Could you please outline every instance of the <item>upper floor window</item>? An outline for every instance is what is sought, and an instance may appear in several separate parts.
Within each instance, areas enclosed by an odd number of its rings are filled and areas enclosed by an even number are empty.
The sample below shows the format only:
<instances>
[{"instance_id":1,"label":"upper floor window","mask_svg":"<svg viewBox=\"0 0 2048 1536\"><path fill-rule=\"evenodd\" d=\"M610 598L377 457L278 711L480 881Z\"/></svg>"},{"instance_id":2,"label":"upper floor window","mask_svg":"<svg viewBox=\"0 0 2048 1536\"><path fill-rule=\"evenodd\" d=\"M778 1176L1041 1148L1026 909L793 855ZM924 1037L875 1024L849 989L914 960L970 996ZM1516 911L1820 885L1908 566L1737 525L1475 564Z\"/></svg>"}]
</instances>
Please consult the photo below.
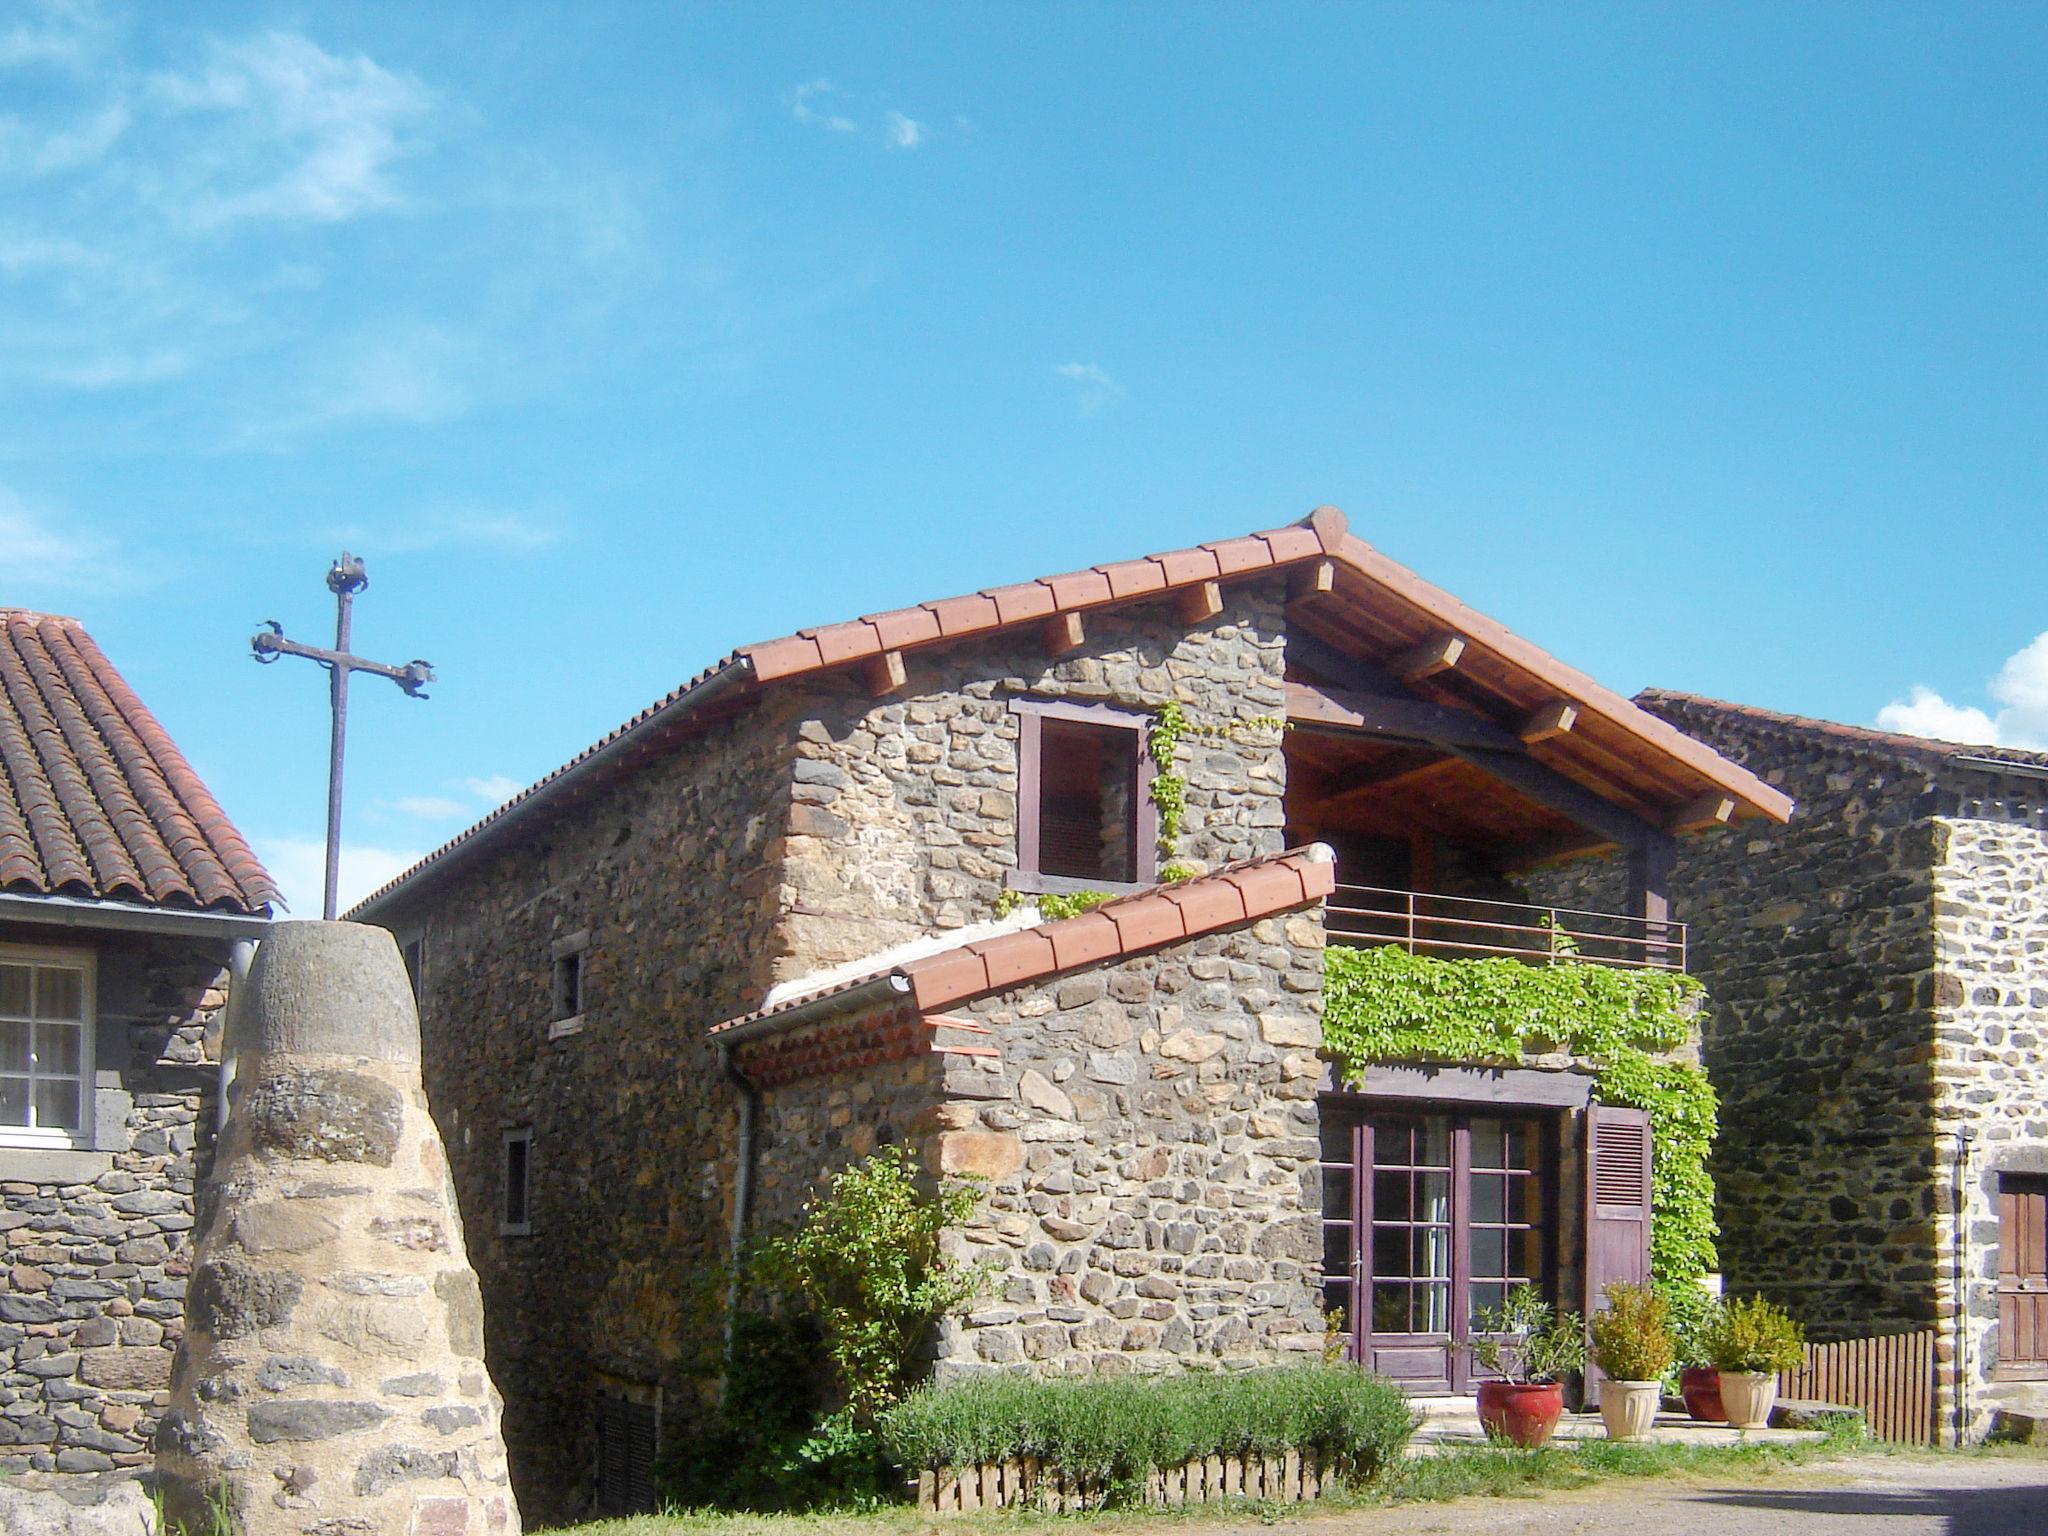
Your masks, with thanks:
<instances>
[{"instance_id":1,"label":"upper floor window","mask_svg":"<svg viewBox=\"0 0 2048 1536\"><path fill-rule=\"evenodd\" d=\"M19 1145L82 1146L91 1142L94 975L91 959L57 952L0 948L0 1141Z\"/></svg>"},{"instance_id":2,"label":"upper floor window","mask_svg":"<svg viewBox=\"0 0 2048 1536\"><path fill-rule=\"evenodd\" d=\"M1150 883L1156 876L1157 815L1148 792L1154 769L1145 747L1150 716L1109 706L1021 699L1010 703L1019 720L1018 887L1028 890L1113 889Z\"/></svg>"},{"instance_id":3,"label":"upper floor window","mask_svg":"<svg viewBox=\"0 0 2048 1536\"><path fill-rule=\"evenodd\" d=\"M586 962L589 939L588 931L579 931L554 941L551 947L551 1007L549 1039L557 1039L579 1032L584 1024L587 972Z\"/></svg>"}]
</instances>

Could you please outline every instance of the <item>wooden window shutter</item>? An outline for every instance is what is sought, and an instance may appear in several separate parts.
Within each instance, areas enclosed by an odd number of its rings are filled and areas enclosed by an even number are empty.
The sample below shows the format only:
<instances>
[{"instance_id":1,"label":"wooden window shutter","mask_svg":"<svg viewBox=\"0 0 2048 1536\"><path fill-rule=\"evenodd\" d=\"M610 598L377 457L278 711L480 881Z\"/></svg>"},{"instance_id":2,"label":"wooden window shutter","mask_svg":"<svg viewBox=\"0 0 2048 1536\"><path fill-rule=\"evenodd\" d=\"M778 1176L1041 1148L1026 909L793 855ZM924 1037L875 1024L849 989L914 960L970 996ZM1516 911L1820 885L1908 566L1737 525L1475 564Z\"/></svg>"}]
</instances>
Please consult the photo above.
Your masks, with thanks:
<instances>
[{"instance_id":1,"label":"wooden window shutter","mask_svg":"<svg viewBox=\"0 0 2048 1536\"><path fill-rule=\"evenodd\" d=\"M1650 1278L1652 1128L1648 1111L1628 1107L1593 1104L1586 1111L1586 1315L1604 1308L1604 1289L1614 1282L1647 1283ZM1590 1363L1586 1373L1589 1391L1600 1375Z\"/></svg>"},{"instance_id":2,"label":"wooden window shutter","mask_svg":"<svg viewBox=\"0 0 2048 1536\"><path fill-rule=\"evenodd\" d=\"M602 1515L622 1515L649 1512L656 1508L654 1477L658 1417L656 1405L605 1393L598 1398L598 1467L596 1512Z\"/></svg>"}]
</instances>

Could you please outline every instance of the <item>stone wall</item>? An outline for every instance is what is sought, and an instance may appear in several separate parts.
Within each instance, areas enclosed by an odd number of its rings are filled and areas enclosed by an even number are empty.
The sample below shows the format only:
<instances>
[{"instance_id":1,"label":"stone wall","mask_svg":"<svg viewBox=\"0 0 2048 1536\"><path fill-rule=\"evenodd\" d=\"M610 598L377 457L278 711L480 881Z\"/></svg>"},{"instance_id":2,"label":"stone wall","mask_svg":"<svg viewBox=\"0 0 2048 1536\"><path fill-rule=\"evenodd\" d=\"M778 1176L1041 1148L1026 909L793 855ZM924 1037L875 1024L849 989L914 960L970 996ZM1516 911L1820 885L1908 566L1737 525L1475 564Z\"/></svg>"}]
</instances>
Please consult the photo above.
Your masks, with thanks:
<instances>
[{"instance_id":1,"label":"stone wall","mask_svg":"<svg viewBox=\"0 0 2048 1536\"><path fill-rule=\"evenodd\" d=\"M2048 1173L2048 916L2048 834L2039 823L2039 805L2000 805L2007 819L1943 818L1936 831L1935 912L1939 962L1934 1008L1937 1156L1963 1159L1955 1187L1962 1193L1960 1233L1952 1202L1944 1201L1934 1228L1935 1292L1946 1336L1960 1313L1960 1338L1944 1337L1944 1361L1961 1385L1955 1419L1972 1439L1986 1431L1999 1407L2048 1418L2048 1384L1997 1381L1998 1178L2001 1173ZM1962 1281L1961 1308L1956 1307L1958 1269ZM2030 786L2015 785L2023 802Z\"/></svg>"},{"instance_id":2,"label":"stone wall","mask_svg":"<svg viewBox=\"0 0 2048 1536\"><path fill-rule=\"evenodd\" d=\"M879 701L842 674L772 688L737 718L673 744L558 817L443 875L389 921L403 941L420 938L427 1088L445 1137L485 1294L491 1359L507 1398L505 1426L521 1505L539 1522L571 1517L587 1508L599 1376L639 1389L673 1390L707 1343L704 1275L725 1258L738 1097L719 1077L707 1027L757 1006L770 983L988 916L1016 859L1016 726L1007 698L1020 692L1149 708L1178 696L1198 727L1280 713L1284 587L1277 577L1226 584L1224 613L1190 629L1163 602L1089 616L1084 646L1048 659L1037 627L907 658L906 687ZM1283 768L1279 731L1259 728L1185 744L1188 810L1182 855L1209 865L1281 847ZM503 1133L532 1126L533 1233L510 1237L497 1230ZM550 953L582 935L586 1004L579 1033L551 1031Z\"/></svg>"},{"instance_id":3,"label":"stone wall","mask_svg":"<svg viewBox=\"0 0 2048 1536\"><path fill-rule=\"evenodd\" d=\"M906 656L906 688L878 702L843 677L821 678L805 696L783 889L775 975L779 980L871 953L934 930L953 930L989 916L1016 862L1017 722L1008 701L1024 695L1150 711L1178 699L1192 728L1182 742L1180 768L1187 780L1186 817L1176 856L1200 869L1283 849L1285 771L1280 730L1242 723L1284 712L1284 577L1226 585L1223 613L1191 628L1174 616L1169 600L1088 616L1086 644L1066 656L1047 657L1036 625L1000 633L986 640Z\"/></svg>"},{"instance_id":4,"label":"stone wall","mask_svg":"<svg viewBox=\"0 0 2048 1536\"><path fill-rule=\"evenodd\" d=\"M757 1005L765 984L795 727L771 706L678 743L559 818L441 880L422 914L396 924L401 940L419 935L425 1087L444 1138L484 1299L490 1360L506 1399L504 1427L520 1506L539 1524L585 1513L595 1461L599 1379L652 1386L717 1323L691 1306L704 1272L723 1259L737 1103L704 1036L709 1024ZM531 1234L501 1231L503 1133L530 1126ZM554 1017L553 954L561 941L581 942L584 1000L580 1026L565 1034Z\"/></svg>"},{"instance_id":5,"label":"stone wall","mask_svg":"<svg viewBox=\"0 0 2048 1536\"><path fill-rule=\"evenodd\" d=\"M937 1155L942 1165L1005 1169L962 1238L962 1254L998 1267L994 1293L940 1339L940 1377L996 1367L1086 1371L1155 1371L1194 1363L1243 1365L1314 1356L1322 1347L1317 1094L1325 1068L1319 1057L1323 927L1318 906L983 1000L957 1012L991 1029L1000 1057L949 1057Z\"/></svg>"},{"instance_id":6,"label":"stone wall","mask_svg":"<svg viewBox=\"0 0 2048 1536\"><path fill-rule=\"evenodd\" d=\"M1757 822L1679 840L1673 915L1690 924L1690 967L1710 994L1702 1025L1702 1057L1721 1099L1721 1131L1714 1156L1723 1275L1730 1293L1760 1292L1789 1307L1820 1340L1926 1327L1936 1317L1934 1222L1946 1195L1933 1133L1933 1012L1935 1000L1933 771L1929 765L1832 737L1666 702L1655 706L1676 724L1793 796L1798 810L1787 826ZM1625 877L1614 860L1565 867L1533 882L1539 901L1619 911Z\"/></svg>"},{"instance_id":7,"label":"stone wall","mask_svg":"<svg viewBox=\"0 0 2048 1536\"><path fill-rule=\"evenodd\" d=\"M182 1331L195 1188L210 1160L217 1085L218 1016L225 1002L226 944L23 926L0 927L0 942L91 949L96 953L96 1146L92 1151L54 1152L0 1147L0 1473L32 1470L93 1471L144 1465Z\"/></svg>"}]
</instances>

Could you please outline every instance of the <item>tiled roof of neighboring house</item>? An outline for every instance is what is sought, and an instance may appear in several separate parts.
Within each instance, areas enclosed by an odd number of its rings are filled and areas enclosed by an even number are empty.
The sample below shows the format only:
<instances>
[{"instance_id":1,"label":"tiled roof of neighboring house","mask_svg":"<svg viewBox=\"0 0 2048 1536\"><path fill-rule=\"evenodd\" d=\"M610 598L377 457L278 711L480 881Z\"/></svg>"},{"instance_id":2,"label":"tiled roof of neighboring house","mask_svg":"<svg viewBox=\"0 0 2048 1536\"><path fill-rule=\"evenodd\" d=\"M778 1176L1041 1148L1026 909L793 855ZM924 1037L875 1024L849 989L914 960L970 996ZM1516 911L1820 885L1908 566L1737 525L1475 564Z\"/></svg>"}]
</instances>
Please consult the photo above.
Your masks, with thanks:
<instances>
[{"instance_id":1,"label":"tiled roof of neighboring house","mask_svg":"<svg viewBox=\"0 0 2048 1536\"><path fill-rule=\"evenodd\" d=\"M1993 769L2002 764L2033 777L2048 767L2048 752L1947 741L1851 725L1673 690L1650 688L1637 693L1635 702L1652 712L1667 708L1683 711L1696 711L1780 731L1830 739L1848 748L1881 753L1886 756L1952 762Z\"/></svg>"},{"instance_id":2,"label":"tiled roof of neighboring house","mask_svg":"<svg viewBox=\"0 0 2048 1536\"><path fill-rule=\"evenodd\" d=\"M1488 657L1499 675L1527 682L1534 698L1561 697L1668 770L1666 778L1726 793L1742 814L1787 818L1791 801L1762 780L1416 575L1350 533L1343 513L1325 506L1299 524L867 616L739 648L650 706L362 901L349 915L369 919L402 889L476 847L509 823L581 787L591 776L629 767L657 748L666 731L679 727L711 705L779 681L839 668L880 666L901 653L1254 575L1326 561L1350 573L1352 587L1382 601L1406 622L1455 631ZM1604 760L1592 777L1612 783L1614 765Z\"/></svg>"},{"instance_id":3,"label":"tiled roof of neighboring house","mask_svg":"<svg viewBox=\"0 0 2048 1536\"><path fill-rule=\"evenodd\" d=\"M15 609L0 609L0 890L257 914L279 898L273 881L170 738L76 620Z\"/></svg>"},{"instance_id":4,"label":"tiled roof of neighboring house","mask_svg":"<svg viewBox=\"0 0 2048 1536\"><path fill-rule=\"evenodd\" d=\"M720 1035L870 988L889 977L899 978L915 1008L927 1012L1087 966L1106 964L1164 945L1255 921L1329 897L1335 885L1335 864L1329 849L1320 844L1229 865L1207 875L1124 895L1080 915L961 945L785 998L774 1005L715 1025L709 1033Z\"/></svg>"}]
</instances>

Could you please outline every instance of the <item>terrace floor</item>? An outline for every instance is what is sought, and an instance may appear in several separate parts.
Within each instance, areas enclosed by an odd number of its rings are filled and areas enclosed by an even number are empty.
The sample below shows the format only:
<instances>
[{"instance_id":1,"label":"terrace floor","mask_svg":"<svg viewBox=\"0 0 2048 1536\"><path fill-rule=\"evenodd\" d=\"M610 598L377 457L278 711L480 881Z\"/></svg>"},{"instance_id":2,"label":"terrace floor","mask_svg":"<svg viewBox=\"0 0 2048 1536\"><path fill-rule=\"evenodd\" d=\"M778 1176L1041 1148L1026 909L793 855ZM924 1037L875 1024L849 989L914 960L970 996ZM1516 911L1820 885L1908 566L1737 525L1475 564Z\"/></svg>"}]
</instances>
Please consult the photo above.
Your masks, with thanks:
<instances>
[{"instance_id":1,"label":"terrace floor","mask_svg":"<svg viewBox=\"0 0 2048 1536\"><path fill-rule=\"evenodd\" d=\"M1825 1432L1813 1429L1765 1429L1737 1431L1724 1424L1701 1423L1681 1414L1659 1413L1650 1438L1653 1443L1697 1445L1774 1444L1787 1445L1824 1440ZM1409 1455L1425 1455L1443 1446L1487 1444L1474 1401L1470 1397L1414 1399L1414 1406L1425 1418L1409 1446ZM1554 1434L1551 1443L1606 1438L1604 1424L1597 1411L1565 1414Z\"/></svg>"}]
</instances>

